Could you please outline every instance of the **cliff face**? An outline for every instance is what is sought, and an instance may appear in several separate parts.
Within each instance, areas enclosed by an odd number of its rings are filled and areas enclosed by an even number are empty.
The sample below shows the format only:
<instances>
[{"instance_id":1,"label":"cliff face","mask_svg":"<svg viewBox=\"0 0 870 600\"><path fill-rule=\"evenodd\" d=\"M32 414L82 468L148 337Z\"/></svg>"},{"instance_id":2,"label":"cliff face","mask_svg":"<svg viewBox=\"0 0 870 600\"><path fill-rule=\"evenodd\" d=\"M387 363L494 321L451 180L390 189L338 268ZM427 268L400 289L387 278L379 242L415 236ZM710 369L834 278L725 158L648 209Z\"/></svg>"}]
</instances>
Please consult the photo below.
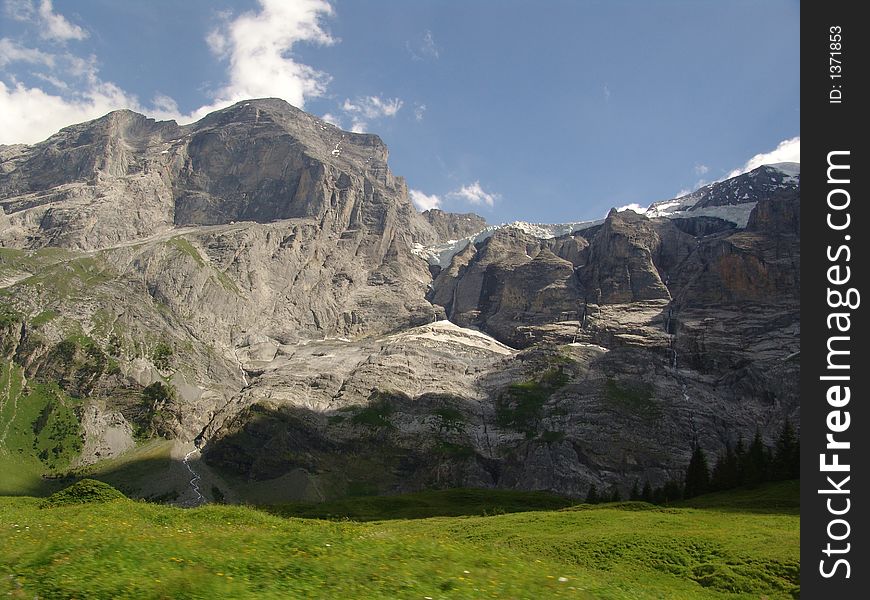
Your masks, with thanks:
<instances>
[{"instance_id":1,"label":"cliff face","mask_svg":"<svg viewBox=\"0 0 870 600\"><path fill-rule=\"evenodd\" d=\"M200 469L230 498L256 498L267 487L275 500L335 496L361 487L374 493L432 486L493 486L584 494L589 485L630 487L637 478L659 484L682 473L694 439L713 454L760 428L768 441L798 409L796 353L799 347L799 196L791 181L767 172L770 186L758 186L746 228L691 213L673 220L612 211L602 224L545 240L515 228L502 228L459 251L434 279L418 249L473 235L486 226L479 216L413 210L404 181L387 168L387 149L377 136L346 133L278 100L245 101L183 127L123 111L65 129L37 146L0 146L0 347L3 361L32 381L56 381L73 400L84 437L79 465L130 451L134 437L163 436L204 446ZM140 495L187 494L157 474L129 492ZM724 182L697 201L731 209L710 199L740 185Z\"/></svg>"},{"instance_id":2,"label":"cliff face","mask_svg":"<svg viewBox=\"0 0 870 600\"><path fill-rule=\"evenodd\" d=\"M436 232L438 242L445 242L449 240L458 240L476 234L488 226L484 218L472 213L457 214L443 211L439 209L431 209L423 212L422 216L426 219Z\"/></svg>"},{"instance_id":3,"label":"cliff face","mask_svg":"<svg viewBox=\"0 0 870 600\"><path fill-rule=\"evenodd\" d=\"M235 221L269 222L295 218L314 218L324 230L333 234L362 229L386 235L378 249L384 254L398 228L405 239L425 243L434 240L435 232L411 206L404 181L388 172L386 147L377 136L342 131L277 99L242 102L182 128L171 122L156 122L129 111L117 111L95 121L69 127L36 146L15 146L5 152L0 173L0 203L11 222L2 239L7 246L35 248L47 245L93 250L147 237L175 226L228 224Z\"/></svg>"}]
</instances>

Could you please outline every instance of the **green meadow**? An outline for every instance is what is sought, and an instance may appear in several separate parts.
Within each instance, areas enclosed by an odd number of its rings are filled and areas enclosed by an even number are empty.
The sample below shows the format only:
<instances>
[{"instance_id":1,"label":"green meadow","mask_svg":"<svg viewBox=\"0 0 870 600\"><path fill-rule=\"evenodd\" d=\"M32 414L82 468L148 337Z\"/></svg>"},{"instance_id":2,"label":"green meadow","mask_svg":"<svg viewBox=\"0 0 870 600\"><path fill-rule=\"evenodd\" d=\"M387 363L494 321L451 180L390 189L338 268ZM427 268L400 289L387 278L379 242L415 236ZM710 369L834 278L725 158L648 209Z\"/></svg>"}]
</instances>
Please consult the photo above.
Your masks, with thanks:
<instances>
[{"instance_id":1,"label":"green meadow","mask_svg":"<svg viewBox=\"0 0 870 600\"><path fill-rule=\"evenodd\" d=\"M693 499L692 505L664 507L637 502L567 506L567 501L545 494L459 490L390 497L352 499L322 505L286 505L265 510L244 506L210 505L190 510L126 499L106 484L86 480L48 498L0 497L0 592L12 598L517 598L685 599L710 598L798 598L799 522L796 481Z\"/></svg>"}]
</instances>

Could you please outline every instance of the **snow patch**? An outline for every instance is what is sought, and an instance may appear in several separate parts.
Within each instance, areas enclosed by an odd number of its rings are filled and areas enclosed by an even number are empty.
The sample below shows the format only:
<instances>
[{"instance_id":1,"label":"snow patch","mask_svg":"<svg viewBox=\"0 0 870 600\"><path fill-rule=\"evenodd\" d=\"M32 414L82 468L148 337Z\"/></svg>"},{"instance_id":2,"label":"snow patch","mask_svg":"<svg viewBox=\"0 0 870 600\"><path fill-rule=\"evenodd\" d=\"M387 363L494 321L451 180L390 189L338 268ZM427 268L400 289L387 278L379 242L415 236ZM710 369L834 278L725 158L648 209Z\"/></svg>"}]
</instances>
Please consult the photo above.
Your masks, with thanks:
<instances>
[{"instance_id":1,"label":"snow patch","mask_svg":"<svg viewBox=\"0 0 870 600\"><path fill-rule=\"evenodd\" d=\"M766 165L781 172L789 176L796 177L800 176L800 163L790 162L781 162L783 163L778 163Z\"/></svg>"},{"instance_id":2,"label":"snow patch","mask_svg":"<svg viewBox=\"0 0 870 600\"><path fill-rule=\"evenodd\" d=\"M717 217L734 223L741 228L745 228L750 214L756 203L749 202L733 205L715 206L693 209L710 191L713 186L723 186L722 192L738 200L740 182L733 179L708 184L695 191L675 198L652 203L643 213L649 218L686 218L698 216ZM471 243L478 244L491 236L500 228L513 227L539 239L548 239L572 234L577 231L603 223L603 219L556 224L547 224L516 221L488 227L473 235L459 240L452 240L431 246L415 244L411 252L427 261L431 265L438 265L442 268L448 267L455 255L462 251ZM783 173L782 185L799 185L800 163L784 162L766 166ZM765 174L757 169L750 176L761 177ZM747 200L751 197L744 192L739 200ZM763 187L771 184L761 181ZM755 189L749 183L749 189Z\"/></svg>"},{"instance_id":3,"label":"snow patch","mask_svg":"<svg viewBox=\"0 0 870 600\"><path fill-rule=\"evenodd\" d=\"M477 330L461 327L447 320L441 320L394 335L392 339L400 341L422 340L422 339L448 343L457 343L471 348L487 350L498 354L507 355L515 354L517 351L505 345L486 334Z\"/></svg>"},{"instance_id":4,"label":"snow patch","mask_svg":"<svg viewBox=\"0 0 870 600\"><path fill-rule=\"evenodd\" d=\"M546 224L517 221L487 227L474 235L457 240L452 240L431 246L425 246L415 243L411 250L414 254L428 261L430 265L438 265L442 268L448 267L455 255L461 252L471 243L476 244L481 242L492 236L498 230L510 227L518 229L539 239L549 239L570 234L583 229L603 223L603 219L591 221L582 221L558 224Z\"/></svg>"}]
</instances>

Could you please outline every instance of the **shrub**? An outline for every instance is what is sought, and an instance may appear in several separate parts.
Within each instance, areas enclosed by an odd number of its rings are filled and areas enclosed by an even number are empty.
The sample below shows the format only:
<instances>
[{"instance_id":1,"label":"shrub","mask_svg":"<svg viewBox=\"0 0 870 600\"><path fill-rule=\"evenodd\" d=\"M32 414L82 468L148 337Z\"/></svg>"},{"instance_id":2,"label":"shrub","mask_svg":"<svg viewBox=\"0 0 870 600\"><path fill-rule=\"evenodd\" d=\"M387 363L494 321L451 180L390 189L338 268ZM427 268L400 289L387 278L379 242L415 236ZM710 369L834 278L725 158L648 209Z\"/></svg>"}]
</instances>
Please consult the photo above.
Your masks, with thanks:
<instances>
[{"instance_id":1,"label":"shrub","mask_svg":"<svg viewBox=\"0 0 870 600\"><path fill-rule=\"evenodd\" d=\"M465 418L461 411L449 406L437 408L433 413L436 416L440 419L439 430L456 431L460 431L464 428L465 422Z\"/></svg>"},{"instance_id":2,"label":"shrub","mask_svg":"<svg viewBox=\"0 0 870 600\"><path fill-rule=\"evenodd\" d=\"M543 407L553 394L567 383L569 377L560 369L551 369L543 373L538 379L511 384L498 398L496 402L496 423L501 427L509 428L525 433L528 439L532 437L543 412Z\"/></svg>"},{"instance_id":3,"label":"shrub","mask_svg":"<svg viewBox=\"0 0 870 600\"><path fill-rule=\"evenodd\" d=\"M170 359L174 353L172 347L164 342L160 342L155 347L152 353L152 361L157 368L164 371L168 369L170 365Z\"/></svg>"},{"instance_id":4,"label":"shrub","mask_svg":"<svg viewBox=\"0 0 870 600\"><path fill-rule=\"evenodd\" d=\"M68 505L92 503L104 503L118 500L127 499L125 495L110 485L103 482L91 479L83 479L62 490L58 491L45 499L41 505L44 508L49 508Z\"/></svg>"},{"instance_id":5,"label":"shrub","mask_svg":"<svg viewBox=\"0 0 870 600\"><path fill-rule=\"evenodd\" d=\"M395 411L388 396L379 392L374 392L370 398L371 403L362 409L353 416L351 420L352 424L357 425L363 425L376 428L394 428L388 417Z\"/></svg>"}]
</instances>

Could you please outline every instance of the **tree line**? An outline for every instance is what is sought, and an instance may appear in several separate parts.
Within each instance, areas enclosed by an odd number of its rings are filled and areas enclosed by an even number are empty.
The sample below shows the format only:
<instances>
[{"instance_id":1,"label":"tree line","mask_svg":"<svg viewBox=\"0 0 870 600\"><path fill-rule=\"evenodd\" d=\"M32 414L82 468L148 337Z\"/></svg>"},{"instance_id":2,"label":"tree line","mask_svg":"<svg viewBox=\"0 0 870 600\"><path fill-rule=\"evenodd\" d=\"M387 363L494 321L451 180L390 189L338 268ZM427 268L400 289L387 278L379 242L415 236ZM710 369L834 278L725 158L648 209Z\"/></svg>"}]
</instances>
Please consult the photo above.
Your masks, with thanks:
<instances>
[{"instance_id":1,"label":"tree line","mask_svg":"<svg viewBox=\"0 0 870 600\"><path fill-rule=\"evenodd\" d=\"M800 478L800 443L799 438L790 422L786 421L773 448L765 446L758 430L748 448L741 437L735 446L729 445L720 453L711 469L706 453L696 442L683 480L673 480L655 488L647 480L642 487L636 479L627 499L662 504L687 499L706 493L721 491L768 482L796 479ZM585 502L592 504L603 502L617 502L622 500L620 492L615 486L604 492L599 492L594 484L589 489Z\"/></svg>"}]
</instances>

